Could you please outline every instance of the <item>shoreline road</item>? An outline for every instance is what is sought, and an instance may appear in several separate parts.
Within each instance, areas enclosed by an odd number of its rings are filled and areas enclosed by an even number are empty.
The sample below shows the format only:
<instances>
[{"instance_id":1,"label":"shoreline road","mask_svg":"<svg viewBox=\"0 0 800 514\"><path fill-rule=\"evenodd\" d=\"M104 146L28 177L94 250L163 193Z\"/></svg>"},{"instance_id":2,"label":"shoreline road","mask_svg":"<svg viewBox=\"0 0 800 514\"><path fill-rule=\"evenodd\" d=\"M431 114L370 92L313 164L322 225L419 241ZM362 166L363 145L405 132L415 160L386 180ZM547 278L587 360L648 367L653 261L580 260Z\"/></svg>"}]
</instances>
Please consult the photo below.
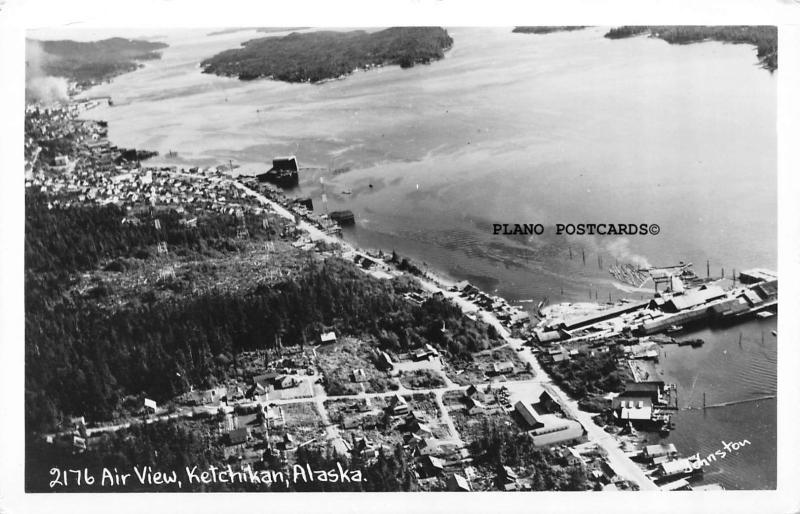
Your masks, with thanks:
<instances>
[{"instance_id":1,"label":"shoreline road","mask_svg":"<svg viewBox=\"0 0 800 514\"><path fill-rule=\"evenodd\" d=\"M594 422L591 414L580 410L577 402L573 400L557 386L543 369L534 355L520 350L518 354L523 361L530 364L534 372L535 381L545 385L564 407L568 414L578 421L585 429L589 441L597 444L606 452L608 463L617 475L638 485L640 490L660 490L645 472L624 453L617 440ZM440 291L447 297L452 299L461 307L464 312L479 312L484 321L492 325L509 345L515 350L523 348L523 340L511 337L510 333L494 315L478 308L473 304L433 282L429 281L422 281L423 287L432 291Z\"/></svg>"},{"instance_id":2,"label":"shoreline road","mask_svg":"<svg viewBox=\"0 0 800 514\"><path fill-rule=\"evenodd\" d=\"M596 443L605 450L609 464L617 475L637 484L641 490L655 490L659 489L645 473L621 449L617 440L594 423L591 414L580 410L576 401L572 400L555 384L541 367L535 357L527 352L522 351L517 354L532 367L535 377L532 381L544 384L564 407L567 412L583 426L590 441ZM493 326L506 342L515 350L523 349L523 341L512 337L508 331L493 314L478 307L447 289L450 284L440 278L427 274L424 278L420 278L421 287L431 292L440 292L455 302L464 313L478 313L485 322ZM324 403L329 396L315 393L312 397L262 402L280 404L310 402L314 402L323 421L329 439L339 437L338 430L330 421ZM465 390L464 386L457 386L448 380L447 388L401 391L401 394L418 393L433 393L440 410L444 421L455 440L462 441L442 401L443 392L454 390ZM253 197L263 204L267 204L283 218L295 220L294 215L282 206L235 180L229 180L234 186ZM346 249L353 250L352 246L338 238L330 235L302 220L297 227L306 232L314 239L320 239L339 244ZM353 395L334 397L338 399L362 399L366 397L390 396L399 392L391 391L383 393L364 393ZM183 408L176 413L156 418L162 419L193 416L196 410ZM89 433L129 427L134 420L122 424L88 429ZM151 418L143 421L148 424L156 420ZM200 411L209 409L202 407Z\"/></svg>"}]
</instances>

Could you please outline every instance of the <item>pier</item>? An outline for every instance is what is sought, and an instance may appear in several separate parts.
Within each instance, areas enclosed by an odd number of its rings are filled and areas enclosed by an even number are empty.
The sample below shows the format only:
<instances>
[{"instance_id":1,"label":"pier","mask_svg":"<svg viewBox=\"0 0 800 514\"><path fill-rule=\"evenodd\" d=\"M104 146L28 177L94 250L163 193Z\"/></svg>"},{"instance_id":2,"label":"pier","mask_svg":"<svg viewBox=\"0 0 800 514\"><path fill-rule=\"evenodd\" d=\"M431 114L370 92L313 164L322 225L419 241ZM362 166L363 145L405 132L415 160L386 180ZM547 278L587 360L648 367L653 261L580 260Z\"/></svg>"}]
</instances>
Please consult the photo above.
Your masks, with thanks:
<instances>
[{"instance_id":1,"label":"pier","mask_svg":"<svg viewBox=\"0 0 800 514\"><path fill-rule=\"evenodd\" d=\"M714 408L718 408L741 404L760 401L771 399L775 399L776 395L767 395L754 398L724 402L714 404L710 405L706 405L698 407L694 406L688 406L680 410L701 410Z\"/></svg>"}]
</instances>

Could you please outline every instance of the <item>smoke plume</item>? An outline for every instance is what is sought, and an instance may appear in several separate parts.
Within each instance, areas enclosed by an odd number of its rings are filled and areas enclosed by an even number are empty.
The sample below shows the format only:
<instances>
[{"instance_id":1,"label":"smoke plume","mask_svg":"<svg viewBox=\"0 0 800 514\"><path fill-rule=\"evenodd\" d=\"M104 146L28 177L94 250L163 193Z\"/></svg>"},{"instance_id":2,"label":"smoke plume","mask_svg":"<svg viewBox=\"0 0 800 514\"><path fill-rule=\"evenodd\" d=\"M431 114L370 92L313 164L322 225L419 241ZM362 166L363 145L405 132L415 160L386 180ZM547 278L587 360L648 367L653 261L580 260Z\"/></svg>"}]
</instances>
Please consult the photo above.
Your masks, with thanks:
<instances>
[{"instance_id":1,"label":"smoke plume","mask_svg":"<svg viewBox=\"0 0 800 514\"><path fill-rule=\"evenodd\" d=\"M26 101L42 103L46 105L66 101L68 97L68 81L62 77L48 76L44 71L47 55L38 41L28 39L26 43Z\"/></svg>"},{"instance_id":2,"label":"smoke plume","mask_svg":"<svg viewBox=\"0 0 800 514\"><path fill-rule=\"evenodd\" d=\"M645 257L635 253L630 250L630 239L623 237L621 237L606 244L606 250L615 258L621 262L625 262L633 264L643 268L650 268L651 266L649 262Z\"/></svg>"}]
</instances>

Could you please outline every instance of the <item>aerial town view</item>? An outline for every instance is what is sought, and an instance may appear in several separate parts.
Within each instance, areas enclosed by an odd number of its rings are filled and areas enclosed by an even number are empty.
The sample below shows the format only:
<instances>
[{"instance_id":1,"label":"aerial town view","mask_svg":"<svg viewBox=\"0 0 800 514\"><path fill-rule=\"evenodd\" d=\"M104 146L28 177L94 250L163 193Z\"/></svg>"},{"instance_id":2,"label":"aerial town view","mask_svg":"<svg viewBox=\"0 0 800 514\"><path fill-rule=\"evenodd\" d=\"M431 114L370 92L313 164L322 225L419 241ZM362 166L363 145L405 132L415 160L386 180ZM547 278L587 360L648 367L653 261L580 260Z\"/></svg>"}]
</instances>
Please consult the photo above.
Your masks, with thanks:
<instances>
[{"instance_id":1,"label":"aerial town view","mask_svg":"<svg viewBox=\"0 0 800 514\"><path fill-rule=\"evenodd\" d=\"M316 28L293 27L94 31L36 29L27 31L24 141L25 489L31 493L84 492L682 491L775 490L777 481L777 176L776 121L777 28L772 26L617 26Z\"/></svg>"}]
</instances>

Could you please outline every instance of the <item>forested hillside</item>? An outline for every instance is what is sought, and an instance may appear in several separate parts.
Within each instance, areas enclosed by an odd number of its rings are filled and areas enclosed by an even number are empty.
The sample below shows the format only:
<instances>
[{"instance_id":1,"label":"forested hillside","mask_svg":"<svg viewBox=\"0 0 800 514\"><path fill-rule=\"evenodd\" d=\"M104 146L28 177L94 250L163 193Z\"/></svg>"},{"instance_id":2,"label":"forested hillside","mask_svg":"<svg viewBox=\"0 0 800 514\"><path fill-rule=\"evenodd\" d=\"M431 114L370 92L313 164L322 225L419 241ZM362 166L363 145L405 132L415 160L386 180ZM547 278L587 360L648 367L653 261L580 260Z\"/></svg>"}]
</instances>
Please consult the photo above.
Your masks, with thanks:
<instances>
[{"instance_id":1,"label":"forested hillside","mask_svg":"<svg viewBox=\"0 0 800 514\"><path fill-rule=\"evenodd\" d=\"M127 407L138 405L142 394L162 402L194 386L210 385L226 377L239 351L272 347L278 335L286 346L313 340L324 327L333 326L341 333L370 337L379 347L397 352L419 347L427 342L463 359L467 352L486 348L498 339L494 329L464 317L456 307L440 299L430 299L422 306L413 305L401 297L408 289L408 280L379 280L366 275L354 265L338 259L308 262L301 272L274 285L256 285L246 290L207 289L164 297L146 296L139 301L120 305L104 300L104 290L77 295L69 286L80 273L123 257L145 260L154 259L157 234L151 224L122 224L123 213L115 206L50 209L43 198L29 192L26 203L26 398L28 427L32 430L51 429L62 414L85 415L92 420L109 419L125 413ZM177 252L235 251L235 223L223 216L209 217L192 230L179 224L177 215L161 217L167 239ZM442 319L449 329L442 333Z\"/></svg>"}]
</instances>

